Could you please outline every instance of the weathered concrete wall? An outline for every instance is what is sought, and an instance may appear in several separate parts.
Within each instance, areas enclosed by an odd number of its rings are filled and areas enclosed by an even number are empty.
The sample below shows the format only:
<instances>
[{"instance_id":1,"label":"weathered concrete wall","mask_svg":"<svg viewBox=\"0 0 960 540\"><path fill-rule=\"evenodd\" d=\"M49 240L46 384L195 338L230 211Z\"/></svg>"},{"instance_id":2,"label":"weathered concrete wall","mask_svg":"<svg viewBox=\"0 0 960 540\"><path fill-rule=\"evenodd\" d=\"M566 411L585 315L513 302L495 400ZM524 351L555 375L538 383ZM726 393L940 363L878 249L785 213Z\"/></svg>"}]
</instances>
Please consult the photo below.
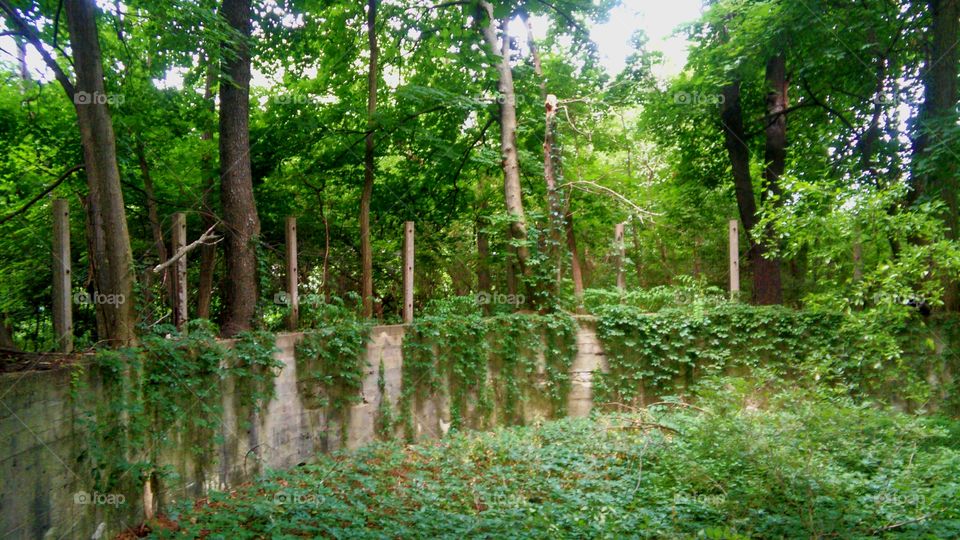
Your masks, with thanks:
<instances>
[{"instance_id":1,"label":"weathered concrete wall","mask_svg":"<svg viewBox=\"0 0 960 540\"><path fill-rule=\"evenodd\" d=\"M211 489L222 489L250 479L266 469L291 467L310 461L316 454L346 447L355 448L375 440L381 401L386 399L395 411L401 394L403 325L373 327L366 351L366 367L360 402L339 415L312 397L323 392L322 387L299 376L293 348L303 334L279 334L276 357L284 366L274 381L275 397L257 414L240 418L234 381L228 379L221 382L222 414L214 420L220 424L221 445L211 441L206 461L196 456L183 434L170 430L175 442L161 454L161 462L176 471L176 478L165 479L161 492L153 496L163 504L182 497L195 497ZM0 534L5 538L107 538L119 531L136 525L142 520L144 504L142 493L95 493L91 476L77 464L86 441L79 418L85 407L71 396L71 368L57 370L0 374ZM441 436L450 426L450 413L445 393L425 397L414 410L414 423L420 437ZM99 382L87 373L85 382L96 395L103 395ZM378 377L381 362L384 369L384 392L379 392ZM585 366L596 361L596 349L592 360L578 363ZM399 435L403 428L397 425L394 432Z\"/></svg>"}]
</instances>

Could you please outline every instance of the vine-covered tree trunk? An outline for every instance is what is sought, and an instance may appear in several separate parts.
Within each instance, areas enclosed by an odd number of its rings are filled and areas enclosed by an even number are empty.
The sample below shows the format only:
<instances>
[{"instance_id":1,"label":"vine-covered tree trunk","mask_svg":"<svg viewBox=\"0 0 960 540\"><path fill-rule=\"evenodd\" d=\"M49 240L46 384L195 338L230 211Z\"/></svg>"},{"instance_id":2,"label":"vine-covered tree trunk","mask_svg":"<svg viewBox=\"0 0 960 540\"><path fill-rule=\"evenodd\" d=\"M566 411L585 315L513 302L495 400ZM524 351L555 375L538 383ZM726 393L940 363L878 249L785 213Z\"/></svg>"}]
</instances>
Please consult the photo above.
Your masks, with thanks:
<instances>
[{"instance_id":1,"label":"vine-covered tree trunk","mask_svg":"<svg viewBox=\"0 0 960 540\"><path fill-rule=\"evenodd\" d=\"M367 15L367 28L370 57L368 73L367 130L365 139L364 180L360 206L361 264L362 269L361 288L363 315L367 317L373 316L373 286L372 249L370 235L370 209L374 183L374 135L373 131L377 106L378 66L378 49L376 31L376 20L377 0L368 0Z\"/></svg>"},{"instance_id":2,"label":"vine-covered tree trunk","mask_svg":"<svg viewBox=\"0 0 960 540\"><path fill-rule=\"evenodd\" d=\"M68 85L64 88L74 101L79 124L89 191L88 219L92 219L93 247L91 258L97 292L115 300L111 302L99 302L95 304L103 340L116 347L135 343L135 300L133 296L135 277L116 153L115 137L104 84L100 49L95 18L95 6L93 0L66 0L64 4L76 75L75 93Z\"/></svg>"},{"instance_id":3,"label":"vine-covered tree trunk","mask_svg":"<svg viewBox=\"0 0 960 540\"><path fill-rule=\"evenodd\" d=\"M251 35L251 0L224 0L221 12L227 22L240 36L240 40L223 43L224 49L229 51L222 59L220 90L220 169L221 181L220 194L225 237L224 247L225 259L225 274L230 277L224 280L224 309L221 325L221 333L228 337L251 328L258 296L258 278L256 244L261 229L253 193L249 146L249 85L251 73L249 48L246 41Z\"/></svg>"},{"instance_id":4,"label":"vine-covered tree trunk","mask_svg":"<svg viewBox=\"0 0 960 540\"><path fill-rule=\"evenodd\" d=\"M750 241L748 256L752 267L754 300L759 303L776 303L769 300L780 298L779 266L765 257L766 249L762 242L754 242L752 233L758 221L757 208L751 175L749 150L746 143L747 136L744 129L740 96L740 81L734 81L724 87L722 93L724 98L721 115L725 139L725 144L732 169L737 203L741 221Z\"/></svg>"},{"instance_id":5,"label":"vine-covered tree trunk","mask_svg":"<svg viewBox=\"0 0 960 540\"><path fill-rule=\"evenodd\" d=\"M516 249L517 261L521 273L525 276L529 276L529 250L526 245L527 233L522 197L516 136L517 127L516 100L512 70L509 60L509 36L505 35L499 40L496 21L492 4L485 0L481 0L480 6L486 14L488 20L482 31L486 43L495 58L498 77L499 124L500 122L502 167L504 172L504 191L506 210L511 217L510 228L511 238L519 244Z\"/></svg>"},{"instance_id":6,"label":"vine-covered tree trunk","mask_svg":"<svg viewBox=\"0 0 960 540\"><path fill-rule=\"evenodd\" d=\"M947 207L944 217L947 227L947 237L956 240L958 236L958 188L956 159L954 153L942 149L934 150L937 144L949 140L948 130L956 129L958 94L958 65L960 61L960 0L927 0L932 19L932 42L923 72L924 98L918 116L913 147L913 166L909 202L913 203L925 195L941 198ZM944 301L948 310L955 311L960 308L957 279L946 279Z\"/></svg>"}]
</instances>

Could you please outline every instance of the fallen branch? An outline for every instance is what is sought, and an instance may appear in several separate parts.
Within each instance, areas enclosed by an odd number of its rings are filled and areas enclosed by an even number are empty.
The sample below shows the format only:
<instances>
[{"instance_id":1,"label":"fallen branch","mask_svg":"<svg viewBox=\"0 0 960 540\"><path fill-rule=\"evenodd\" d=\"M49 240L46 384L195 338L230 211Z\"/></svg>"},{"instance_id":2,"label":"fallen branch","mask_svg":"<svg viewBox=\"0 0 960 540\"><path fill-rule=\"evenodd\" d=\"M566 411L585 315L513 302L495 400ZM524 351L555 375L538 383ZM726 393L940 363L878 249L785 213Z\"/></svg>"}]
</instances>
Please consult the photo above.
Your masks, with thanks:
<instances>
[{"instance_id":1,"label":"fallen branch","mask_svg":"<svg viewBox=\"0 0 960 540\"><path fill-rule=\"evenodd\" d=\"M217 244L222 238L215 235L214 230L219 225L219 221L213 225L195 241L179 249L171 258L164 262L155 266L152 271L155 273L160 273L165 269L176 262L183 257L196 248L202 245Z\"/></svg>"},{"instance_id":2,"label":"fallen branch","mask_svg":"<svg viewBox=\"0 0 960 540\"><path fill-rule=\"evenodd\" d=\"M706 414L710 414L710 411L707 410L688 403L680 402L674 402L662 401L653 403L647 406L648 409L655 406L673 406L693 409Z\"/></svg>"},{"instance_id":3,"label":"fallen branch","mask_svg":"<svg viewBox=\"0 0 960 540\"><path fill-rule=\"evenodd\" d=\"M681 435L681 434L677 429L661 424L653 422L636 422L625 426L615 426L619 429L629 430L654 428L674 433L674 434Z\"/></svg>"},{"instance_id":4,"label":"fallen branch","mask_svg":"<svg viewBox=\"0 0 960 540\"><path fill-rule=\"evenodd\" d=\"M635 211L642 223L644 216L651 218L662 215L660 214L646 210L640 207L619 193L614 190L598 184L594 182L585 180L578 180L569 182L560 187L574 187L586 192L596 194L596 192L583 188L578 185L582 184L590 186L606 194L610 195L624 203L630 207Z\"/></svg>"},{"instance_id":5,"label":"fallen branch","mask_svg":"<svg viewBox=\"0 0 960 540\"><path fill-rule=\"evenodd\" d=\"M920 516L916 518L896 523L875 529L872 533L872 535L876 535L882 532L886 532L924 521L934 516L940 511Z\"/></svg>"}]
</instances>

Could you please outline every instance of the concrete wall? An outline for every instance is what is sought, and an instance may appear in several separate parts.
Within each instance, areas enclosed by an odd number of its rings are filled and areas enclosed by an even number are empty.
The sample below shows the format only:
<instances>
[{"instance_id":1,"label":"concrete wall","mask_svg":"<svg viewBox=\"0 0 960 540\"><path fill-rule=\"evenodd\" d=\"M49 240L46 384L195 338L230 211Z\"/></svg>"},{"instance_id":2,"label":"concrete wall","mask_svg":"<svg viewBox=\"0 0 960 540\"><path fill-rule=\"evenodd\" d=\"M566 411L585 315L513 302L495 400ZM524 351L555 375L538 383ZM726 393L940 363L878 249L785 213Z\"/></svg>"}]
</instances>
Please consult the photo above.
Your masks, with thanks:
<instances>
[{"instance_id":1,"label":"concrete wall","mask_svg":"<svg viewBox=\"0 0 960 540\"><path fill-rule=\"evenodd\" d=\"M279 334L276 357L284 366L275 380L275 397L257 415L247 416L237 407L234 380L221 381L222 415L214 419L221 427L222 445L209 440L209 451L203 460L189 450L188 435L170 430L175 440L161 456L161 461L177 472L177 478L170 478L150 496L161 505L182 497L195 497L211 489L222 489L253 478L266 469L293 467L311 460L316 454L344 447L355 448L375 440L381 401L386 399L395 411L401 394L403 325L373 327L366 351L366 368L360 401L341 414L321 406L313 396L324 393L321 385L298 376L293 347L302 334ZM143 521L144 493L95 494L89 470L83 470L77 458L83 453L86 437L78 420L86 405L71 397L71 369L0 374L0 535L6 538L105 538ZM590 410L590 372L603 365L603 355L591 324L584 322L577 338L578 353L572 369L573 380L568 413L582 416ZM413 416L417 437L424 438L441 436L450 428L449 391L417 398ZM534 402L524 404L523 417L529 420L546 416L550 413ZM95 395L104 395L94 377L88 373L83 376ZM382 362L384 370L384 393L379 391L378 372ZM402 434L402 426L395 426L396 435Z\"/></svg>"}]
</instances>

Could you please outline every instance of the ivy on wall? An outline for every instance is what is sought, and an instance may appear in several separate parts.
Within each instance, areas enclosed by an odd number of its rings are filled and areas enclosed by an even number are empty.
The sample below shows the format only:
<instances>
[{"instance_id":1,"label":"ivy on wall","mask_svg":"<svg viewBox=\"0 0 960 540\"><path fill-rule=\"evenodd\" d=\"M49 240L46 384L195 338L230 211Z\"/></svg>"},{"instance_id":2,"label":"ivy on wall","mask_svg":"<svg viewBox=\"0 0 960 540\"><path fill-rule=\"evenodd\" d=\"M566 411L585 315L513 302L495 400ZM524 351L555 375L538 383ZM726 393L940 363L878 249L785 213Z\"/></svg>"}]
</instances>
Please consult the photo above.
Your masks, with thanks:
<instances>
[{"instance_id":1,"label":"ivy on wall","mask_svg":"<svg viewBox=\"0 0 960 540\"><path fill-rule=\"evenodd\" d=\"M452 428L482 428L497 424L523 423L521 404L540 395L547 400L554 416L562 416L569 385L569 370L576 353L576 321L567 314L506 314L485 318L479 314L443 313L418 319L408 328L403 341L403 389L400 401L400 417L408 439L415 438L413 411L428 396L449 398Z\"/></svg>"},{"instance_id":2,"label":"ivy on wall","mask_svg":"<svg viewBox=\"0 0 960 540\"><path fill-rule=\"evenodd\" d=\"M365 347L370 335L371 323L355 317L348 316L338 318L305 333L302 339L295 345L295 356L297 368L297 382L301 397L305 398L310 406L317 408L329 407L340 417L341 439L345 438L348 429L346 409L360 401L366 364Z\"/></svg>"},{"instance_id":3,"label":"ivy on wall","mask_svg":"<svg viewBox=\"0 0 960 540\"><path fill-rule=\"evenodd\" d=\"M765 367L782 378L811 378L815 381L844 388L849 394L862 396L895 393L921 407L933 397L927 380L932 370L948 374L949 350L934 354L936 349L957 342L956 322L926 320L908 311L846 314L815 311L799 311L777 306L752 306L736 303L722 303L710 306L693 305L650 313L631 305L606 305L597 309L597 332L607 357L609 371L594 375L594 403L633 405L643 400L676 392L703 376ZM933 335L939 335L941 344L934 343Z\"/></svg>"},{"instance_id":4,"label":"ivy on wall","mask_svg":"<svg viewBox=\"0 0 960 540\"><path fill-rule=\"evenodd\" d=\"M94 489L103 492L137 493L147 481L155 484L154 492L173 471L162 463L164 452L175 443L185 447L202 471L206 471L214 457L215 445L222 442L220 428L223 411L221 382L228 378L235 380L237 418L246 418L269 400L273 393L273 380L282 364L274 358L274 338L267 332L249 332L241 334L229 345L217 341L215 328L207 320L190 321L186 331L180 332L173 327L158 327L154 333L143 335L139 347L115 350L105 349L97 352L91 362L76 364L72 378L71 396L77 406L77 431L87 436L76 458L89 473ZM91 386L88 381L98 381L99 387Z\"/></svg>"}]
</instances>

